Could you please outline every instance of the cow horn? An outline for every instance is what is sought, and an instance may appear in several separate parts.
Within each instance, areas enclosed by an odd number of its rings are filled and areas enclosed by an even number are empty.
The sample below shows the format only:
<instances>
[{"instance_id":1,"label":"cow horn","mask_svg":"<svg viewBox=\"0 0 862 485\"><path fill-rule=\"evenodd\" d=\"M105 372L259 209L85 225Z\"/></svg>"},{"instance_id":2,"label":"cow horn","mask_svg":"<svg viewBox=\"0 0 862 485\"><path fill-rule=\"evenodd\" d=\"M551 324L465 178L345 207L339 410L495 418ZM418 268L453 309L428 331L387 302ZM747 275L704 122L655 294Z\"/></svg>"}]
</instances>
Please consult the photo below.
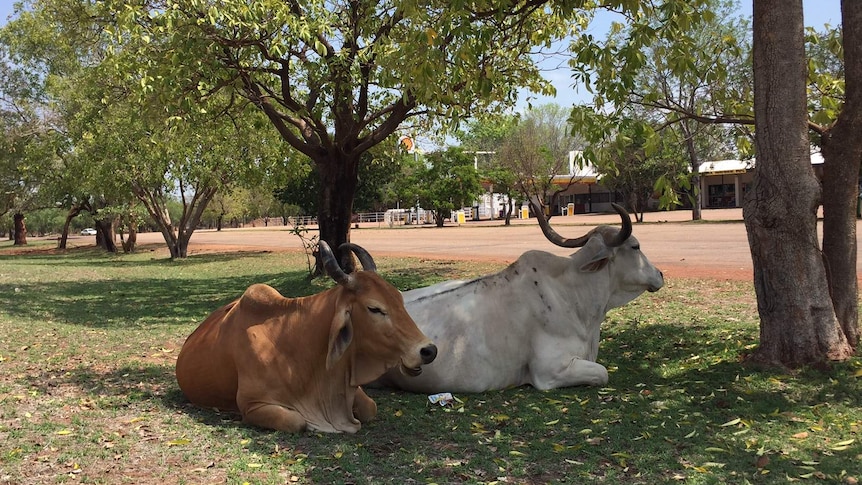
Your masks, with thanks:
<instances>
[{"instance_id":1,"label":"cow horn","mask_svg":"<svg viewBox=\"0 0 862 485\"><path fill-rule=\"evenodd\" d=\"M590 238L592 231L580 237L571 239L565 238L557 233L550 225L540 208L535 205L531 200L529 204L534 213L543 232L547 239L554 244L563 247L572 248L583 247ZM630 217L627 211L616 203L611 203L612 207L620 214L622 227L615 237L610 241L606 242L607 246L612 247L616 247L622 245L630 236L632 232L632 225Z\"/></svg>"},{"instance_id":2,"label":"cow horn","mask_svg":"<svg viewBox=\"0 0 862 485\"><path fill-rule=\"evenodd\" d=\"M338 284L344 286L349 286L352 280L351 276L344 272L338 264L330 247L325 241L321 240L318 243L319 253L325 269L328 275Z\"/></svg>"},{"instance_id":3,"label":"cow horn","mask_svg":"<svg viewBox=\"0 0 862 485\"><path fill-rule=\"evenodd\" d=\"M545 236L549 241L558 246L570 248L583 247L589 239L590 233L574 239L565 238L556 232L550 225L540 207L537 206L532 200L529 204L534 213Z\"/></svg>"},{"instance_id":4,"label":"cow horn","mask_svg":"<svg viewBox=\"0 0 862 485\"><path fill-rule=\"evenodd\" d=\"M626 210L621 206L615 203L611 203L612 207L617 211L621 218L621 228L613 240L606 243L610 247L616 247L620 246L631 236L632 230L632 224L630 216Z\"/></svg>"},{"instance_id":5,"label":"cow horn","mask_svg":"<svg viewBox=\"0 0 862 485\"><path fill-rule=\"evenodd\" d=\"M344 243L339 247L339 251L343 253L346 249L350 249L355 254L359 260L363 270L366 271L376 272L376 265L369 252L360 246L352 243Z\"/></svg>"}]
</instances>

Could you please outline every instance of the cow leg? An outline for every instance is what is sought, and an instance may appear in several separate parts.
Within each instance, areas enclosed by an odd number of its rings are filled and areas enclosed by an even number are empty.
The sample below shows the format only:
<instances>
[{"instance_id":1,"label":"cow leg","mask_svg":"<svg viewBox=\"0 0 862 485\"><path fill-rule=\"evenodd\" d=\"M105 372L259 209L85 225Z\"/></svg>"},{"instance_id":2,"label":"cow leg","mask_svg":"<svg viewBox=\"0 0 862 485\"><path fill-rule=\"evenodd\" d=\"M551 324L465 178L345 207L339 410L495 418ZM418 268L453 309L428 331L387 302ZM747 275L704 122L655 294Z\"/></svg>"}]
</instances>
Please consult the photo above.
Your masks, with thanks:
<instances>
[{"instance_id":1,"label":"cow leg","mask_svg":"<svg viewBox=\"0 0 862 485\"><path fill-rule=\"evenodd\" d=\"M373 419L377 413L377 404L365 393L361 387L358 387L354 396L353 411L354 417L362 423L365 423Z\"/></svg>"},{"instance_id":2,"label":"cow leg","mask_svg":"<svg viewBox=\"0 0 862 485\"><path fill-rule=\"evenodd\" d=\"M304 432L307 428L307 422L305 418L297 412L286 408L280 405L267 403L247 403L245 409L241 409L243 422L249 424L263 428L272 429L294 433Z\"/></svg>"},{"instance_id":3,"label":"cow leg","mask_svg":"<svg viewBox=\"0 0 862 485\"><path fill-rule=\"evenodd\" d=\"M595 386L602 386L608 383L608 373L606 368L600 364L588 360L572 358L567 364L560 368L559 363L542 362L531 364L531 383L536 389L546 390L564 387L584 385Z\"/></svg>"}]
</instances>

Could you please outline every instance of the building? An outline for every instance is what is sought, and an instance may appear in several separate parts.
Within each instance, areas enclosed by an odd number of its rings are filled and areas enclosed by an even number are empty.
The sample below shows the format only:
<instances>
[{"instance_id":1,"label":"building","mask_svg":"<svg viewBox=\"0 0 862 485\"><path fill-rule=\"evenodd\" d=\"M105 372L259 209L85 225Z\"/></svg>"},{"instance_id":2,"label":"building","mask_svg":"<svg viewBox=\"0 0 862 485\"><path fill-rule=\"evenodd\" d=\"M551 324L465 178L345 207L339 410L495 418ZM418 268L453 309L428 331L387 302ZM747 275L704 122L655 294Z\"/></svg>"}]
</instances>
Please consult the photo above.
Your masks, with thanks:
<instances>
[{"instance_id":1,"label":"building","mask_svg":"<svg viewBox=\"0 0 862 485\"><path fill-rule=\"evenodd\" d=\"M611 202L624 202L622 196L607 189L601 185L601 176L590 162L584 159L580 151L570 151L569 156L569 173L555 176L554 184L563 187L569 186L549 208L554 215L564 215L584 213L611 212ZM704 162L699 166L700 180L701 208L728 208L741 207L744 195L752 183L755 159L747 160L723 160ZM473 208L474 217L484 218L492 216L497 217L505 206L506 201L503 195L490 191L477 201ZM822 175L823 158L819 151L811 151L811 162L818 177ZM516 208L516 216L522 216L522 208Z\"/></svg>"},{"instance_id":2,"label":"building","mask_svg":"<svg viewBox=\"0 0 862 485\"><path fill-rule=\"evenodd\" d=\"M699 170L700 176L701 208L728 208L741 207L745 194L750 188L753 178L753 172L755 164L755 159L748 160L725 160L705 162L700 165ZM811 163L818 178L822 176L823 164L823 158L819 151L811 151Z\"/></svg>"}]
</instances>

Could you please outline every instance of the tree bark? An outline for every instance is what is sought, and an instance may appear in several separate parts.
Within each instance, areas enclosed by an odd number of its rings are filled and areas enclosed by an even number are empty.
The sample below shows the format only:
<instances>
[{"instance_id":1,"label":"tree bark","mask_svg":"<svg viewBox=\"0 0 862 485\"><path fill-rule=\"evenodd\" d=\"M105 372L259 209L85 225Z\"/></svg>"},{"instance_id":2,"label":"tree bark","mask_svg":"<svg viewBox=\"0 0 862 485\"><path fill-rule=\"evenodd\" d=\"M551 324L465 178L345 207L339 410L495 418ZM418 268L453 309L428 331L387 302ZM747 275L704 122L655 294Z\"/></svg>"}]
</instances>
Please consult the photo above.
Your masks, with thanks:
<instances>
[{"instance_id":1,"label":"tree bark","mask_svg":"<svg viewBox=\"0 0 862 485\"><path fill-rule=\"evenodd\" d=\"M96 242L97 246L101 247L111 253L117 253L118 249L115 241L114 220L109 218L104 218L102 219L95 219L94 224L97 231Z\"/></svg>"},{"instance_id":2,"label":"tree bark","mask_svg":"<svg viewBox=\"0 0 862 485\"><path fill-rule=\"evenodd\" d=\"M756 163L753 182L744 202L744 216L754 268L754 282L760 319L760 345L749 358L753 362L794 368L809 364L821 364L828 360L841 360L850 356L852 351L839 326L829 293L825 267L816 233L817 211L821 198L820 186L811 167L807 126L806 84L807 72L804 44L802 0L754 0L754 79L755 91Z\"/></svg>"},{"instance_id":3,"label":"tree bark","mask_svg":"<svg viewBox=\"0 0 862 485\"><path fill-rule=\"evenodd\" d=\"M13 235L14 241L13 245L18 246L27 245L25 218L24 214L20 212L16 212L13 216Z\"/></svg>"},{"instance_id":4,"label":"tree bark","mask_svg":"<svg viewBox=\"0 0 862 485\"><path fill-rule=\"evenodd\" d=\"M862 155L862 55L862 2L843 0L842 9L845 84L845 101L836 123L821 136L824 162L823 186L825 194L823 202L824 217L823 228L823 250L833 305L842 330L850 346L856 349L859 343L857 257L856 210L859 191L858 184Z\"/></svg>"},{"instance_id":5,"label":"tree bark","mask_svg":"<svg viewBox=\"0 0 862 485\"><path fill-rule=\"evenodd\" d=\"M339 248L343 243L350 242L350 232L353 209L353 202L358 182L359 156L339 159L337 154L328 154L325 159L315 160L321 188L318 197L318 217L319 239L328 243L347 272L354 269L352 252L341 253ZM315 274L323 274L323 268L318 258Z\"/></svg>"}]
</instances>

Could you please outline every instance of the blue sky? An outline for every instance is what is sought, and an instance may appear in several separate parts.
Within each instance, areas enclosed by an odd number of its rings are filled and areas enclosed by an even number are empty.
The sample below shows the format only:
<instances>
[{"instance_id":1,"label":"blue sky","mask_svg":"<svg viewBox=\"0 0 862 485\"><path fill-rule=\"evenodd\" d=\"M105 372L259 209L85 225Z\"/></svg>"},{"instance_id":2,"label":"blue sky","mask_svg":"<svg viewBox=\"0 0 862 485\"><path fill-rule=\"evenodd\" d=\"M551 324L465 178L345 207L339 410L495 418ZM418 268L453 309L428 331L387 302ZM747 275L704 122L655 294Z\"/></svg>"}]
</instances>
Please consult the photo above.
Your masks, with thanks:
<instances>
[{"instance_id":1,"label":"blue sky","mask_svg":"<svg viewBox=\"0 0 862 485\"><path fill-rule=\"evenodd\" d=\"M569 70L564 61L549 65L554 69L545 71L545 76L555 85L557 92L556 98L538 98L531 101L534 105L555 102L560 105L567 106L588 100L587 95L583 89L579 90L573 88ZM805 20L805 24L820 29L825 24L836 25L840 24L840 0L803 0ZM0 25L5 24L13 8L14 0L0 0ZM742 0L740 4L739 14L750 17L752 10L752 0ZM529 93L524 92L519 105L523 108L526 97ZM601 27L597 26L594 36L604 36L598 31Z\"/></svg>"}]
</instances>

